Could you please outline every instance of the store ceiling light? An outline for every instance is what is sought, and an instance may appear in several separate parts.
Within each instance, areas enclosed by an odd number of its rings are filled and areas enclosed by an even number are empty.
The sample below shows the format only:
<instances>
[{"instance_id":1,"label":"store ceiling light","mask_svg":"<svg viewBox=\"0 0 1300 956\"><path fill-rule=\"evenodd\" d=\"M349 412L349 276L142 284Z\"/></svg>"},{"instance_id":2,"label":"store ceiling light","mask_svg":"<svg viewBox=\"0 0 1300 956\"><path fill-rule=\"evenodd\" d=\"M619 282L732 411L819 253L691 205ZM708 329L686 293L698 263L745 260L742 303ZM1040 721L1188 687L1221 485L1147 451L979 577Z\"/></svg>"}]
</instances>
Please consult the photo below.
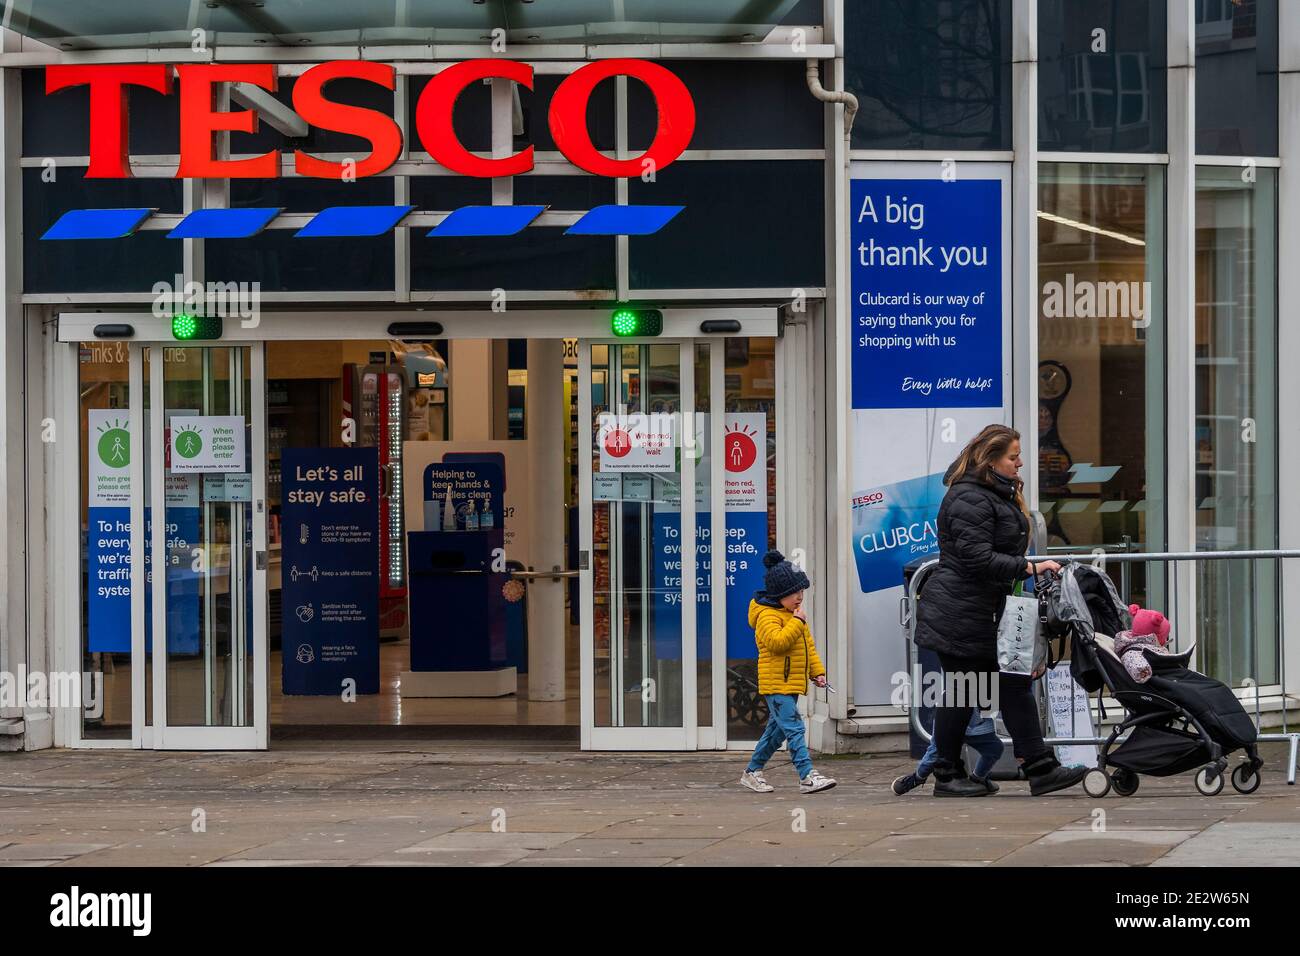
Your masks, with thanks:
<instances>
[{"instance_id":1,"label":"store ceiling light","mask_svg":"<svg viewBox=\"0 0 1300 956\"><path fill-rule=\"evenodd\" d=\"M1038 210L1036 215L1041 219L1078 229L1087 232L1115 239L1119 241L1138 246L1146 246L1145 241L1129 235L1097 227L1090 224Z\"/></svg>"}]
</instances>

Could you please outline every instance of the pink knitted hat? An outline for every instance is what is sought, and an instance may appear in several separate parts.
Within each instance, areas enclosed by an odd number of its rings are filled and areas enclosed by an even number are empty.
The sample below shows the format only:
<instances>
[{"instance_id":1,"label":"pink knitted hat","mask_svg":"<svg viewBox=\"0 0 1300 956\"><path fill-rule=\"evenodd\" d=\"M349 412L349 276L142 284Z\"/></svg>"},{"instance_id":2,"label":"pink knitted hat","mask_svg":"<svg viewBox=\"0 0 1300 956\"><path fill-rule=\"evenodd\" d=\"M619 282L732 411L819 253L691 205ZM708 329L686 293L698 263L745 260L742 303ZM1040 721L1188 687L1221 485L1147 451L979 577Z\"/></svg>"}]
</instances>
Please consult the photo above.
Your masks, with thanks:
<instances>
[{"instance_id":1,"label":"pink knitted hat","mask_svg":"<svg viewBox=\"0 0 1300 956\"><path fill-rule=\"evenodd\" d=\"M1133 625L1131 630L1134 635L1154 635L1162 646L1167 644L1172 623L1159 611L1141 608L1138 604L1131 604L1129 608L1133 619Z\"/></svg>"}]
</instances>

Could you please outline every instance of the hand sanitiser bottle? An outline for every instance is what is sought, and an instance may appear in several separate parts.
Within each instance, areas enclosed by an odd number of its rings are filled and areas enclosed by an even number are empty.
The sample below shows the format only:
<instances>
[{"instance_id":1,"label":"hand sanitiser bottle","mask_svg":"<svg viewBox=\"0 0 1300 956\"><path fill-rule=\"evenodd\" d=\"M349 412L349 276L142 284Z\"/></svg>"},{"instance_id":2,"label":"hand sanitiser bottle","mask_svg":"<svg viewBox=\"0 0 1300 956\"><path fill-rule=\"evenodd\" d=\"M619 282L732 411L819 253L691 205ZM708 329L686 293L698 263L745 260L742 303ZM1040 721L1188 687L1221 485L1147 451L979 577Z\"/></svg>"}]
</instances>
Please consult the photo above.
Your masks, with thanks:
<instances>
[{"instance_id":1,"label":"hand sanitiser bottle","mask_svg":"<svg viewBox=\"0 0 1300 956\"><path fill-rule=\"evenodd\" d=\"M480 529L492 529L495 525L494 513L492 510L490 500L485 500L483 504L483 510L479 520L479 525Z\"/></svg>"},{"instance_id":2,"label":"hand sanitiser bottle","mask_svg":"<svg viewBox=\"0 0 1300 956\"><path fill-rule=\"evenodd\" d=\"M475 531L479 530L479 515L476 509L475 503L471 500L468 506L468 510L466 516L465 531Z\"/></svg>"},{"instance_id":3,"label":"hand sanitiser bottle","mask_svg":"<svg viewBox=\"0 0 1300 956\"><path fill-rule=\"evenodd\" d=\"M452 500L452 491L449 484L447 491L442 514L442 531L457 531L457 523L456 512Z\"/></svg>"}]
</instances>

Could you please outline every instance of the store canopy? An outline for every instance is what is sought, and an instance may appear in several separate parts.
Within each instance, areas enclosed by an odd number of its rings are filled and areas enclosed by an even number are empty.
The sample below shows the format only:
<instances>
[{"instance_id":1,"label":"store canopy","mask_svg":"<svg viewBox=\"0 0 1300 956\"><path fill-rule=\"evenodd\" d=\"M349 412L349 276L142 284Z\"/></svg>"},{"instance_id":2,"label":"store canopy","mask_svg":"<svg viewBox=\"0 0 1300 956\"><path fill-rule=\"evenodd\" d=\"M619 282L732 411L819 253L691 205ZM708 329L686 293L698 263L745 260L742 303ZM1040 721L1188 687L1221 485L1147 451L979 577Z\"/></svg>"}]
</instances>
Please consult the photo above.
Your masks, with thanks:
<instances>
[{"instance_id":1,"label":"store canopy","mask_svg":"<svg viewBox=\"0 0 1300 956\"><path fill-rule=\"evenodd\" d=\"M493 30L504 30L506 43L617 43L751 42L761 40L798 5L799 0L4 0L8 28L63 50L187 48L195 41L194 30L203 29L206 46L253 46L455 44L480 44L494 38Z\"/></svg>"}]
</instances>

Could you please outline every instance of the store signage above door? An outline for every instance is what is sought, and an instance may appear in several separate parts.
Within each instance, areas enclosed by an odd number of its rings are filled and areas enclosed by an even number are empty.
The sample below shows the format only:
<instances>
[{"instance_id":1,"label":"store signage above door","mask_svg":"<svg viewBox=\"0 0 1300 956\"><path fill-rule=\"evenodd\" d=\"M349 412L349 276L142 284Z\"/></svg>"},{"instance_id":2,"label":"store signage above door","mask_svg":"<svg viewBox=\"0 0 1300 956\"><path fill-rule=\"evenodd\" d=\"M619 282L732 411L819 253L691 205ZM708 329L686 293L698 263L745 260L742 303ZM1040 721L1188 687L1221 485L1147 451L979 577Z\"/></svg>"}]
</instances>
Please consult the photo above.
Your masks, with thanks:
<instances>
[{"instance_id":1,"label":"store signage above door","mask_svg":"<svg viewBox=\"0 0 1300 956\"><path fill-rule=\"evenodd\" d=\"M280 150L240 159L219 158L214 148L215 132L253 133L259 128L256 111L216 109L215 92L221 83L242 83L273 92L278 88L275 64L239 64L104 64L52 65L46 68L46 94L81 85L89 85L90 140L87 178L127 178L132 175L129 162L127 89L140 86L170 96L175 75L179 89L180 158L176 179L277 178L281 173ZM667 68L645 60L620 58L593 62L579 68L561 82L551 97L548 120L557 150L574 165L593 175L623 179L661 170L684 153L695 129L695 107L685 83ZM292 108L309 126L358 136L370 142L370 154L351 163L323 159L298 148L293 151L295 173L300 176L336 180L374 176L388 170L403 153L403 135L396 121L385 113L328 99L325 86L341 77L371 82L393 91L397 82L393 65L363 61L333 61L312 66L294 81ZM415 135L434 161L455 173L482 178L519 175L534 169L534 147L530 145L508 156L489 158L472 153L463 145L452 124L455 101L471 84L499 77L533 89L533 66L506 59L481 59L454 63L433 75L415 103ZM656 99L659 121L649 148L637 157L615 159L600 152L592 141L587 122L588 103L597 84L614 76L630 76L644 83Z\"/></svg>"}]
</instances>

